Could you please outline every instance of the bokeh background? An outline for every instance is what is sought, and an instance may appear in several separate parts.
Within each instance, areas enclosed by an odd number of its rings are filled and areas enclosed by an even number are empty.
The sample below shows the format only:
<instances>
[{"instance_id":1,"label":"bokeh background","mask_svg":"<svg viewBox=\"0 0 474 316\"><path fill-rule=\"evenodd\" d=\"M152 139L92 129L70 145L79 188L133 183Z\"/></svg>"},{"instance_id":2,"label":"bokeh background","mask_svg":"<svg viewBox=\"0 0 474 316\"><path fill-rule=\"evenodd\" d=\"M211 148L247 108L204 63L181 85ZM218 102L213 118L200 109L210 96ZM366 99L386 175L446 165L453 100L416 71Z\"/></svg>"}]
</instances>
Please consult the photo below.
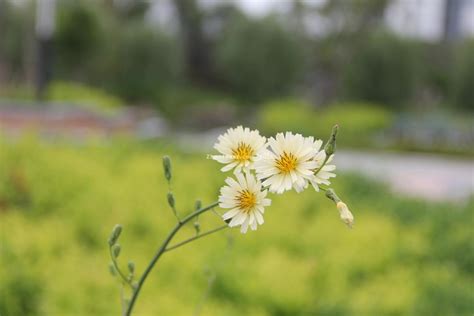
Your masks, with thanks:
<instances>
[{"instance_id":1,"label":"bokeh background","mask_svg":"<svg viewBox=\"0 0 474 316\"><path fill-rule=\"evenodd\" d=\"M340 124L336 157L338 176L332 183L356 216L355 229L349 230L340 221L333 203L312 190L276 196L266 214L266 223L256 231L243 235L233 229L199 241L165 255L146 282L136 306L136 315L474 315L474 115L474 0L103 0L0 0L0 315L120 315L120 284L108 272L107 238L115 223L123 224L121 266L133 259L140 274L160 243L175 222L166 202L167 187L161 167L161 156L169 154L173 162L173 186L180 215L190 212L199 198L205 204L214 201L225 178L216 162L206 159L217 136L231 126L240 124L259 129L266 137L287 130L326 139L333 124ZM203 231L220 225L220 219L211 213L200 218ZM176 237L179 241L195 234L191 225Z\"/></svg>"}]
</instances>

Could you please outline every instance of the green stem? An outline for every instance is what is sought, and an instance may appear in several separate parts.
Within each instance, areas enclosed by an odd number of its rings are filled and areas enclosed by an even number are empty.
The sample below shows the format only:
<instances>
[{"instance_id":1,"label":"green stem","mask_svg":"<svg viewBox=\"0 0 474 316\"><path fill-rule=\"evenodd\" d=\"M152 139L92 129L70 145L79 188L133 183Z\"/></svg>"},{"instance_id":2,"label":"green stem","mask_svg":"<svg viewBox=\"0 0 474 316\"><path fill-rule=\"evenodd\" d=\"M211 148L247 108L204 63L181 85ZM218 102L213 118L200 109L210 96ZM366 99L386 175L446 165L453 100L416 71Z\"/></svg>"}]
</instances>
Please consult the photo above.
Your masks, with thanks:
<instances>
[{"instance_id":1,"label":"green stem","mask_svg":"<svg viewBox=\"0 0 474 316\"><path fill-rule=\"evenodd\" d=\"M123 281L125 283L131 286L132 286L131 284L122 272L118 266L116 259L113 254L112 251L112 247L109 247L109 251L112 261L113 264L115 269L116 270Z\"/></svg>"},{"instance_id":2,"label":"green stem","mask_svg":"<svg viewBox=\"0 0 474 316\"><path fill-rule=\"evenodd\" d=\"M330 156L326 155L326 156L321 166L315 170L314 175L317 175L319 172L325 165L329 159Z\"/></svg>"},{"instance_id":3,"label":"green stem","mask_svg":"<svg viewBox=\"0 0 474 316\"><path fill-rule=\"evenodd\" d=\"M190 242L201 238L206 236L224 229L229 227L228 225L224 225L208 231L204 233L200 234L188 239L178 243L165 249L165 252L178 248Z\"/></svg>"},{"instance_id":4,"label":"green stem","mask_svg":"<svg viewBox=\"0 0 474 316\"><path fill-rule=\"evenodd\" d=\"M325 165L331 156L334 154L336 146L336 137L339 127L338 125L334 125L332 129L331 135L330 137L324 146L324 150L326 154L324 160L322 164L319 168L315 170L314 175L317 175L320 171Z\"/></svg>"},{"instance_id":5,"label":"green stem","mask_svg":"<svg viewBox=\"0 0 474 316\"><path fill-rule=\"evenodd\" d=\"M219 202L215 202L207 206L196 211L187 216L178 223L169 234L152 259L143 274L139 280L136 288L133 292L129 305L125 314L125 316L130 316L137 298L144 283L156 263L166 250L167 247L175 235L184 225L195 217L217 206Z\"/></svg>"}]
</instances>

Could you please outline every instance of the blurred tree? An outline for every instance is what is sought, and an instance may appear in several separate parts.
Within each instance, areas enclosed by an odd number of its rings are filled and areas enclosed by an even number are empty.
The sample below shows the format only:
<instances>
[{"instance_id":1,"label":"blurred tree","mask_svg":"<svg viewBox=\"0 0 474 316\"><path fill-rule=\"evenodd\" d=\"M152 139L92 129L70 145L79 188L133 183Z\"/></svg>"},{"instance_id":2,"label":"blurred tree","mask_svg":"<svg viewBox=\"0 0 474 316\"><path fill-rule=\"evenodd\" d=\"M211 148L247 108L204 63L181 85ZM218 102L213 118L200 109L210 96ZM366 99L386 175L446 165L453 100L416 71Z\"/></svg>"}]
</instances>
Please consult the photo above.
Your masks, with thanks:
<instances>
[{"instance_id":1,"label":"blurred tree","mask_svg":"<svg viewBox=\"0 0 474 316\"><path fill-rule=\"evenodd\" d=\"M31 5L25 5L25 7L17 7L4 0L0 0L0 82L4 81L9 82L20 82L29 79L28 58L28 49L32 49L30 41L33 17L33 11Z\"/></svg>"},{"instance_id":2,"label":"blurred tree","mask_svg":"<svg viewBox=\"0 0 474 316\"><path fill-rule=\"evenodd\" d=\"M384 14L390 0L356 0L352 1L338 0L328 0L321 7L317 8L320 17L327 30L324 37L314 42L313 53L314 70L312 76L314 82L312 86L312 91L315 91L316 97L321 103L329 103L335 99L339 99L346 89L347 80L346 79L348 68L355 62L354 55L360 54L360 50L369 45L371 34L374 30L378 30L384 27Z\"/></svg>"},{"instance_id":3,"label":"blurred tree","mask_svg":"<svg viewBox=\"0 0 474 316\"><path fill-rule=\"evenodd\" d=\"M118 17L120 19L124 20L143 19L150 6L150 2L141 0L114 0L106 2L106 3L110 9L114 11Z\"/></svg>"},{"instance_id":4,"label":"blurred tree","mask_svg":"<svg viewBox=\"0 0 474 316\"><path fill-rule=\"evenodd\" d=\"M47 86L52 78L54 58L53 37L56 24L56 0L45 0L36 2L36 23L35 27L36 43L36 93L37 99L43 100Z\"/></svg>"},{"instance_id":5,"label":"blurred tree","mask_svg":"<svg viewBox=\"0 0 474 316\"><path fill-rule=\"evenodd\" d=\"M418 74L417 49L410 41L399 38L386 32L371 33L366 42L360 42L355 45L356 49L350 58L348 63L343 66L343 89L345 96L351 99L362 100L390 105L396 107L403 105L413 97L417 81Z\"/></svg>"},{"instance_id":6,"label":"blurred tree","mask_svg":"<svg viewBox=\"0 0 474 316\"><path fill-rule=\"evenodd\" d=\"M321 8L320 12L325 15L331 18L332 27L339 31L346 32L353 34L358 34L369 31L375 27L379 27L383 24L384 14L390 0L354 0L350 1L342 0L328 0L325 5Z\"/></svg>"},{"instance_id":7,"label":"blurred tree","mask_svg":"<svg viewBox=\"0 0 474 316\"><path fill-rule=\"evenodd\" d=\"M258 101L268 97L283 95L291 91L301 74L305 63L305 56L303 42L292 32L284 28L272 17L259 20L251 20L242 16L236 16L227 26L218 40L215 55L216 65L219 78L225 82L230 90L239 94L247 100Z\"/></svg>"},{"instance_id":8,"label":"blurred tree","mask_svg":"<svg viewBox=\"0 0 474 316\"><path fill-rule=\"evenodd\" d=\"M181 49L176 40L137 21L136 23L128 23L126 28L114 36L113 40L108 43L101 59L101 65L97 65L95 83L104 87L129 101L148 102L157 102L164 89L180 82L182 70L182 56Z\"/></svg>"},{"instance_id":9,"label":"blurred tree","mask_svg":"<svg viewBox=\"0 0 474 316\"><path fill-rule=\"evenodd\" d=\"M175 0L174 3L176 7L181 28L182 37L184 42L186 65L186 70L189 78L196 82L213 82L212 70L210 60L210 53L209 46L204 35L203 28L203 13L199 7L196 0Z\"/></svg>"},{"instance_id":10,"label":"blurred tree","mask_svg":"<svg viewBox=\"0 0 474 316\"><path fill-rule=\"evenodd\" d=\"M474 40L471 39L460 45L460 49L455 59L456 61L455 65L452 70L453 71L452 94L452 103L459 108L467 110L474 111Z\"/></svg>"},{"instance_id":11,"label":"blurred tree","mask_svg":"<svg viewBox=\"0 0 474 316\"><path fill-rule=\"evenodd\" d=\"M59 7L58 29L56 35L56 45L58 64L58 73L60 78L86 80L88 75L86 70L92 59L97 57L104 42L105 36L103 28L99 21L99 14L90 3L82 1L61 1Z\"/></svg>"}]
</instances>

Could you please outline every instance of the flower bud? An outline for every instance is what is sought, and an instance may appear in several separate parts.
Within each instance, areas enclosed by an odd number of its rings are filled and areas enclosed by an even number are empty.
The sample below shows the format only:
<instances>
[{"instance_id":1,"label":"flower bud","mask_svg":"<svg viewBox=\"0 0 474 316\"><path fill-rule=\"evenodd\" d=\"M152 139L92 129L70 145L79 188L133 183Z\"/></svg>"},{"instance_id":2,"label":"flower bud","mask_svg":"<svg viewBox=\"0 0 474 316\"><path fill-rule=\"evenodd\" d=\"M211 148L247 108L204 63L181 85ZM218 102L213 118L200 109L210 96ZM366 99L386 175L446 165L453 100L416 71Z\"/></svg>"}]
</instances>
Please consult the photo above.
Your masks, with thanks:
<instances>
[{"instance_id":1,"label":"flower bud","mask_svg":"<svg viewBox=\"0 0 474 316\"><path fill-rule=\"evenodd\" d=\"M335 125L332 129L331 135L324 148L325 152L328 157L332 155L336 150L336 137L338 130L339 126L337 125Z\"/></svg>"},{"instance_id":2,"label":"flower bud","mask_svg":"<svg viewBox=\"0 0 474 316\"><path fill-rule=\"evenodd\" d=\"M175 207L175 200L173 194L170 192L168 192L167 195L167 200L170 207L174 209Z\"/></svg>"},{"instance_id":3,"label":"flower bud","mask_svg":"<svg viewBox=\"0 0 474 316\"><path fill-rule=\"evenodd\" d=\"M167 181L170 182L172 174L171 171L171 161L169 157L170 156L164 156L163 159L163 164L164 174Z\"/></svg>"},{"instance_id":4,"label":"flower bud","mask_svg":"<svg viewBox=\"0 0 474 316\"><path fill-rule=\"evenodd\" d=\"M117 241L120 235L122 230L122 226L117 224L112 231L111 235L110 236L108 241L109 245L110 246L114 245Z\"/></svg>"},{"instance_id":5,"label":"flower bud","mask_svg":"<svg viewBox=\"0 0 474 316\"><path fill-rule=\"evenodd\" d=\"M112 276L116 276L117 275L115 267L111 261L109 264L109 272L110 272Z\"/></svg>"},{"instance_id":6,"label":"flower bud","mask_svg":"<svg viewBox=\"0 0 474 316\"><path fill-rule=\"evenodd\" d=\"M202 205L202 204L201 200L197 200L195 203L195 210L197 210L201 209Z\"/></svg>"},{"instance_id":7,"label":"flower bud","mask_svg":"<svg viewBox=\"0 0 474 316\"><path fill-rule=\"evenodd\" d=\"M340 214L340 217L343 222L350 228L352 228L354 222L354 218L353 215L347 206L344 202L341 201L337 203L336 206Z\"/></svg>"},{"instance_id":8,"label":"flower bud","mask_svg":"<svg viewBox=\"0 0 474 316\"><path fill-rule=\"evenodd\" d=\"M119 244L115 244L112 249L112 252L115 258L118 258L119 254L120 254L121 248Z\"/></svg>"},{"instance_id":9,"label":"flower bud","mask_svg":"<svg viewBox=\"0 0 474 316\"><path fill-rule=\"evenodd\" d=\"M200 232L200 224L198 220L196 220L193 224L194 228L196 232L196 234L199 234Z\"/></svg>"},{"instance_id":10,"label":"flower bud","mask_svg":"<svg viewBox=\"0 0 474 316\"><path fill-rule=\"evenodd\" d=\"M128 263L128 269L131 274L133 274L135 269L135 265L134 262L130 261Z\"/></svg>"}]
</instances>

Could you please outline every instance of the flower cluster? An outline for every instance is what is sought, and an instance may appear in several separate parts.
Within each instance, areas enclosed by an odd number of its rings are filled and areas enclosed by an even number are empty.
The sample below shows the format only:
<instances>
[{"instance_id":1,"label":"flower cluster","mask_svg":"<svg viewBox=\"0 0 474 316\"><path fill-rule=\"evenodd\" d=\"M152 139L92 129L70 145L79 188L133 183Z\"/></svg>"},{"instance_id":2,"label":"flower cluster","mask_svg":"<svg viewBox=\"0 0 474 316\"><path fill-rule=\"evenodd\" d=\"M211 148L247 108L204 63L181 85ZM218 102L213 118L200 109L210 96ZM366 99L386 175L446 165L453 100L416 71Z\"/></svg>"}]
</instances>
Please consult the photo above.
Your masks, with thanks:
<instances>
[{"instance_id":1,"label":"flower cluster","mask_svg":"<svg viewBox=\"0 0 474 316\"><path fill-rule=\"evenodd\" d=\"M214 147L220 154L209 156L213 159L226 165L220 170L224 172L234 169L234 177L228 177L225 181L227 185L220 189L219 206L230 210L223 215L223 219L228 221L230 227L241 226L241 232L245 233L249 226L253 231L264 222L263 217L264 207L270 205L271 200L266 198L268 191L277 194L293 189L297 192L301 192L310 185L318 192L321 185L330 185L329 179L336 176L333 172L336 168L335 165L329 165L334 155L322 149L323 142L312 137L304 137L300 134L294 134L290 132L280 133L268 139L260 135L259 131L240 126L228 129L226 133L220 136Z\"/></svg>"}]
</instances>

